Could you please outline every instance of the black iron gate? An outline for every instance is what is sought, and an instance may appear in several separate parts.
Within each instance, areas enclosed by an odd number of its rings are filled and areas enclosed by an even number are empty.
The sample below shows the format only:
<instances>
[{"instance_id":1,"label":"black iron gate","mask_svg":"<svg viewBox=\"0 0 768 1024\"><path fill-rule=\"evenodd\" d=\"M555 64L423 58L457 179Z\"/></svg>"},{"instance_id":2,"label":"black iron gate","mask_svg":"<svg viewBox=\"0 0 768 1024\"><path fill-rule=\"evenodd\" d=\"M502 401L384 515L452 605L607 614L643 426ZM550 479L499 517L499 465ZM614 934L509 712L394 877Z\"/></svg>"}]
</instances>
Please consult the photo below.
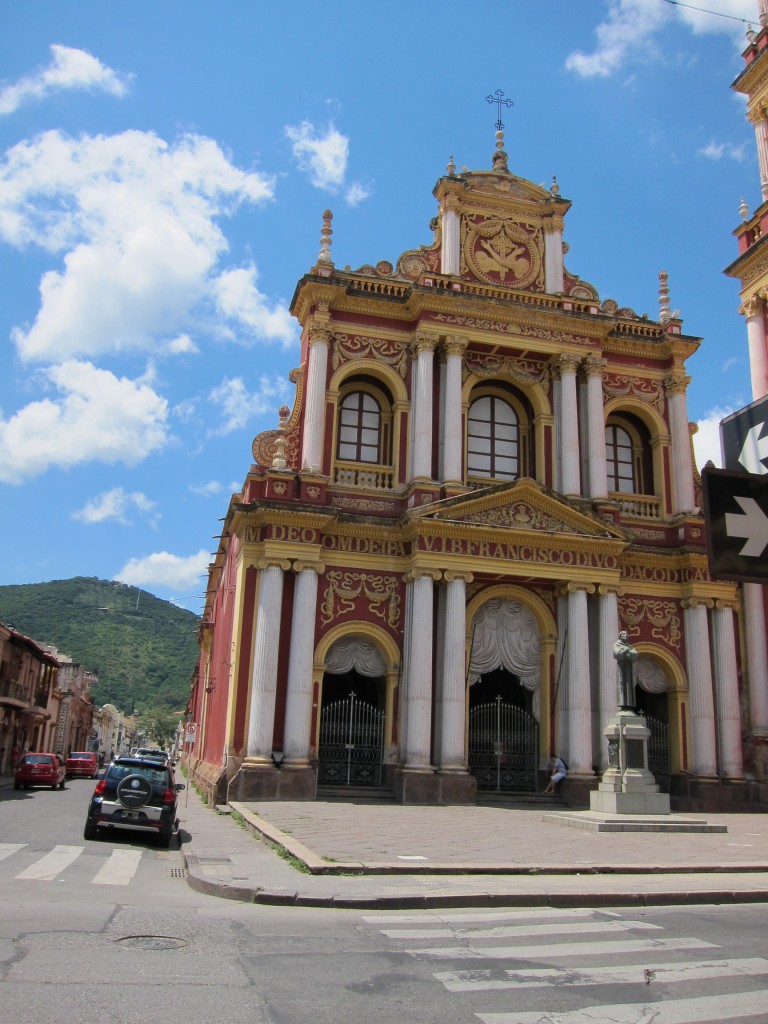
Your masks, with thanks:
<instances>
[{"instance_id":1,"label":"black iron gate","mask_svg":"<svg viewBox=\"0 0 768 1024\"><path fill-rule=\"evenodd\" d=\"M648 768L653 775L662 792L669 792L670 782L670 729L668 723L650 716L645 716L647 726L650 731L650 735L648 739Z\"/></svg>"},{"instance_id":2,"label":"black iron gate","mask_svg":"<svg viewBox=\"0 0 768 1024\"><path fill-rule=\"evenodd\" d=\"M468 760L471 773L475 776L479 790L512 791L536 791L538 760L538 722L522 708L503 703L500 696L495 701L472 708L469 715Z\"/></svg>"},{"instance_id":3,"label":"black iron gate","mask_svg":"<svg viewBox=\"0 0 768 1024\"><path fill-rule=\"evenodd\" d=\"M381 781L384 724L385 714L374 705L359 700L352 692L348 698L335 702L324 707L321 712L318 757L318 783L322 785L379 786Z\"/></svg>"}]
</instances>

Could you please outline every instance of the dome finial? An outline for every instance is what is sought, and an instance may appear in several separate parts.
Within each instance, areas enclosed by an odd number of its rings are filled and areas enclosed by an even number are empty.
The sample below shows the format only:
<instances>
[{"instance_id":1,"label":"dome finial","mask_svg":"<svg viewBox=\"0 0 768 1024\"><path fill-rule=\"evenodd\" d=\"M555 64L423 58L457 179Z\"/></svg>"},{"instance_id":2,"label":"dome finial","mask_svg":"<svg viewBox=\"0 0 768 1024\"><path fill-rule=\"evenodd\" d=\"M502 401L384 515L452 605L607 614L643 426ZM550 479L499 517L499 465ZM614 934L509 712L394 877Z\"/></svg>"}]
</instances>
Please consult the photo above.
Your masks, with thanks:
<instances>
[{"instance_id":1,"label":"dome finial","mask_svg":"<svg viewBox=\"0 0 768 1024\"><path fill-rule=\"evenodd\" d=\"M498 112L498 116L496 124L496 150L493 155L492 162L494 171L508 171L507 155L504 149L504 135L503 131L504 125L501 117L502 107L511 107L514 102L506 98L503 90L497 89L494 94L491 94L486 97L486 101L497 105Z\"/></svg>"}]
</instances>

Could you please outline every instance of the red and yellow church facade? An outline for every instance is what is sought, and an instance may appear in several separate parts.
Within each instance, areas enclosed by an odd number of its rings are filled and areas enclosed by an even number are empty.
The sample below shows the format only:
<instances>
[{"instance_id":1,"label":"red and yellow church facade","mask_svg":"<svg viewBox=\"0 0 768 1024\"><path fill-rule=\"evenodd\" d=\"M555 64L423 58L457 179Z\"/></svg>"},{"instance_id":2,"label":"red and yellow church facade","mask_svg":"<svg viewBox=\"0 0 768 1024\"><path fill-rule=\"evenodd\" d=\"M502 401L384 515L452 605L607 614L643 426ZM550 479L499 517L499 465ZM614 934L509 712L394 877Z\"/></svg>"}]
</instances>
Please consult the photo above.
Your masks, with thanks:
<instances>
[{"instance_id":1,"label":"red and yellow church facade","mask_svg":"<svg viewBox=\"0 0 768 1024\"><path fill-rule=\"evenodd\" d=\"M658 320L633 312L566 270L563 232L570 201L511 172L500 131L488 171L458 171L452 161L434 188L433 242L356 270L335 266L330 211L324 215L319 257L296 287L291 309L302 328L293 409L282 408L278 428L256 437L243 489L231 498L210 572L189 716L197 722L197 739L187 751L193 778L213 799L309 799L338 789L383 788L403 803L473 803L488 793L538 792L545 783L548 756L557 752L570 766L564 795L573 806L584 806L609 758L603 732L618 703L613 643L623 630L637 651L637 705L649 721L651 767L679 810L745 806L761 796L750 754L750 700L741 587L709 577L700 488L686 404L687 362L700 346L670 309L666 273L660 273Z\"/></svg>"}]
</instances>

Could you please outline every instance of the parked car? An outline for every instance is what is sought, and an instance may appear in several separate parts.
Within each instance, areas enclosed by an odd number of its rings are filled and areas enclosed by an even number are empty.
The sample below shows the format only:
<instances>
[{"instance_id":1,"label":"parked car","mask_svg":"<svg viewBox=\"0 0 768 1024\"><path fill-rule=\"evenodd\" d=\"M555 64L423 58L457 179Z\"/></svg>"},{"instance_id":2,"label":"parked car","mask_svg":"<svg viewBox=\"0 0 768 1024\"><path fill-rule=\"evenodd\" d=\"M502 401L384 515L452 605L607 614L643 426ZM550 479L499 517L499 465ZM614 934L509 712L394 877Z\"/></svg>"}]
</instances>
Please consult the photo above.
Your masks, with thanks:
<instances>
[{"instance_id":1,"label":"parked car","mask_svg":"<svg viewBox=\"0 0 768 1024\"><path fill-rule=\"evenodd\" d=\"M47 752L30 752L23 755L16 768L14 776L14 789L27 788L34 786L49 786L54 789L64 789L66 775L64 761L61 755Z\"/></svg>"},{"instance_id":2,"label":"parked car","mask_svg":"<svg viewBox=\"0 0 768 1024\"><path fill-rule=\"evenodd\" d=\"M158 760L124 756L115 758L95 787L89 806L83 833L85 840L97 839L99 829L123 829L154 834L162 846L167 848L178 825L177 814L177 795L186 785L176 783L170 766Z\"/></svg>"},{"instance_id":3,"label":"parked car","mask_svg":"<svg viewBox=\"0 0 768 1024\"><path fill-rule=\"evenodd\" d=\"M66 759L65 764L66 778L79 777L83 777L93 779L98 775L99 767L98 758L95 752L71 752Z\"/></svg>"},{"instance_id":4,"label":"parked car","mask_svg":"<svg viewBox=\"0 0 768 1024\"><path fill-rule=\"evenodd\" d=\"M171 756L167 751L157 748L138 748L135 757L144 758L162 761L167 764L171 762Z\"/></svg>"}]
</instances>

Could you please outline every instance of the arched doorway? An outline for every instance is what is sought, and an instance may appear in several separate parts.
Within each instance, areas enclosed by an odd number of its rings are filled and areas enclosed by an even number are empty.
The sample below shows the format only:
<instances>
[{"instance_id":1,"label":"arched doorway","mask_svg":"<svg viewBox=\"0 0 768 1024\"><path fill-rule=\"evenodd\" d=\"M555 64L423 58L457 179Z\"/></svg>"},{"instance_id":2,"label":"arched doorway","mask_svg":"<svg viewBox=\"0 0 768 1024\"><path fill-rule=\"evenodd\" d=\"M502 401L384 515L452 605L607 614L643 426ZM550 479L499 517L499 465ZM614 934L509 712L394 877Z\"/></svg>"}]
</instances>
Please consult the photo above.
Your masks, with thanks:
<instances>
[{"instance_id":1,"label":"arched doorway","mask_svg":"<svg viewBox=\"0 0 768 1024\"><path fill-rule=\"evenodd\" d=\"M635 690L636 708L645 717L650 733L648 741L648 767L661 791L669 793L670 784L670 731L667 689L667 681L662 669L656 661L644 654L637 659L635 674L636 686Z\"/></svg>"},{"instance_id":2,"label":"arched doorway","mask_svg":"<svg viewBox=\"0 0 768 1024\"><path fill-rule=\"evenodd\" d=\"M377 647L365 637L344 637L335 642L327 655L322 690L318 751L318 784L326 786L377 786L381 783L385 713L385 662Z\"/></svg>"},{"instance_id":3,"label":"arched doorway","mask_svg":"<svg viewBox=\"0 0 768 1024\"><path fill-rule=\"evenodd\" d=\"M539 680L540 650L538 626L531 611L517 601L495 598L481 607L473 621L469 676L470 681L469 700L468 760L470 770L477 780L478 789L488 791L536 791L537 785L539 738Z\"/></svg>"}]
</instances>

